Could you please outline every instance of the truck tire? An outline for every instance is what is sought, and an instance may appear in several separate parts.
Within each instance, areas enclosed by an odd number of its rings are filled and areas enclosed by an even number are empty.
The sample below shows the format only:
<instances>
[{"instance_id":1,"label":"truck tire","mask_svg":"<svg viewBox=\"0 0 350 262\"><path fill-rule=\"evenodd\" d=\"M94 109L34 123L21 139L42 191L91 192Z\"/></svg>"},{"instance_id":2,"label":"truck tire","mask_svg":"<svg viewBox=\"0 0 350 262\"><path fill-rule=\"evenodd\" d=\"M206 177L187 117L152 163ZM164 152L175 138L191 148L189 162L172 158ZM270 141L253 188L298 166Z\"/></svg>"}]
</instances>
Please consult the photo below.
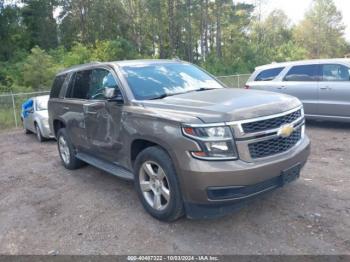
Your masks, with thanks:
<instances>
[{"instance_id":1,"label":"truck tire","mask_svg":"<svg viewBox=\"0 0 350 262\"><path fill-rule=\"evenodd\" d=\"M72 170L76 169L84 165L84 163L75 156L76 153L74 148L68 136L65 128L62 128L58 130L57 135L57 139L58 151L62 162L65 167L66 168Z\"/></svg>"},{"instance_id":2,"label":"truck tire","mask_svg":"<svg viewBox=\"0 0 350 262\"><path fill-rule=\"evenodd\" d=\"M179 219L184 213L183 201L177 176L171 159L165 150L157 146L153 146L147 148L138 154L136 158L134 167L135 183L136 190L143 206L147 212L158 220L170 222Z\"/></svg>"}]
</instances>

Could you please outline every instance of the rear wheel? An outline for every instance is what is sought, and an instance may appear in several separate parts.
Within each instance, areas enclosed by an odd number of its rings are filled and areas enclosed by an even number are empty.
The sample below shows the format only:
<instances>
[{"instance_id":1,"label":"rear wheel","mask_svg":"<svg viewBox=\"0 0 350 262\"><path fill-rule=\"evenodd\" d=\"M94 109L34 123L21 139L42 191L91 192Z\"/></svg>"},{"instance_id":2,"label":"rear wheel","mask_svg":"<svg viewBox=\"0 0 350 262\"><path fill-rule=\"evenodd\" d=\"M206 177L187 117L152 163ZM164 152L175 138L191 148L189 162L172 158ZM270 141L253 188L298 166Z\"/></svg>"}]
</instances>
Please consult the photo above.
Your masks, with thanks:
<instances>
[{"instance_id":1,"label":"rear wheel","mask_svg":"<svg viewBox=\"0 0 350 262\"><path fill-rule=\"evenodd\" d=\"M60 128L57 134L57 141L59 154L62 162L64 166L68 169L76 169L84 165L84 162L83 162L77 158L76 158L75 154L76 154L73 146L65 129L66 128Z\"/></svg>"},{"instance_id":2,"label":"rear wheel","mask_svg":"<svg viewBox=\"0 0 350 262\"><path fill-rule=\"evenodd\" d=\"M135 186L139 197L146 211L156 218L163 221L173 221L181 217L184 213L183 202L177 176L170 157L169 156L166 151L159 147L148 147L138 155L135 161Z\"/></svg>"},{"instance_id":3,"label":"rear wheel","mask_svg":"<svg viewBox=\"0 0 350 262\"><path fill-rule=\"evenodd\" d=\"M23 129L25 134L30 134L31 132L27 129L25 128L23 118L21 118Z\"/></svg>"}]
</instances>

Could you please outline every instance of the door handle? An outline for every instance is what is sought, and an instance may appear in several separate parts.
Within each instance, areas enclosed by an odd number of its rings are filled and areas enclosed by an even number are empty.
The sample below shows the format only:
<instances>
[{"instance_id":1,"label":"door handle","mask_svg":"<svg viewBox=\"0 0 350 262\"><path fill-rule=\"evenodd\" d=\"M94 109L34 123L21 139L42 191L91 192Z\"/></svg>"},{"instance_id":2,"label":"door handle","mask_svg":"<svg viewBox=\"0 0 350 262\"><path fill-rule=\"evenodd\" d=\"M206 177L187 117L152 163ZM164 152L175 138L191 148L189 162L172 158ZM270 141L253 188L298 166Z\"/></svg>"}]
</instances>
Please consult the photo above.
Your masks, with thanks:
<instances>
[{"instance_id":1,"label":"door handle","mask_svg":"<svg viewBox=\"0 0 350 262\"><path fill-rule=\"evenodd\" d=\"M97 114L97 112L91 111L87 111L86 113L88 114L95 115Z\"/></svg>"},{"instance_id":2,"label":"door handle","mask_svg":"<svg viewBox=\"0 0 350 262\"><path fill-rule=\"evenodd\" d=\"M286 87L284 86L281 86L277 87L277 89L286 89Z\"/></svg>"},{"instance_id":3,"label":"door handle","mask_svg":"<svg viewBox=\"0 0 350 262\"><path fill-rule=\"evenodd\" d=\"M323 86L319 88L322 90L331 90L332 88L328 86Z\"/></svg>"},{"instance_id":4,"label":"door handle","mask_svg":"<svg viewBox=\"0 0 350 262\"><path fill-rule=\"evenodd\" d=\"M65 110L69 110L70 108L66 106L63 106L64 111Z\"/></svg>"}]
</instances>

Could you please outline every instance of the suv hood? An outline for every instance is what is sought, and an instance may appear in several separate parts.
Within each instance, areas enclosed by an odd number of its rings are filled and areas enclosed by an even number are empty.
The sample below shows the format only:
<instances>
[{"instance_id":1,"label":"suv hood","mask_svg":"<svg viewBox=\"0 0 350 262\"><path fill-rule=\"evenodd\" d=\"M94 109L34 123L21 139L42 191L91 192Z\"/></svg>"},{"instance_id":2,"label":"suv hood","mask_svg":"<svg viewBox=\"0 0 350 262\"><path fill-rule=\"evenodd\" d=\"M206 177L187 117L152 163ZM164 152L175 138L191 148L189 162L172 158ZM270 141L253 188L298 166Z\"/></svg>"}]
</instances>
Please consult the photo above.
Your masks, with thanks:
<instances>
[{"instance_id":1,"label":"suv hood","mask_svg":"<svg viewBox=\"0 0 350 262\"><path fill-rule=\"evenodd\" d=\"M272 92L229 88L222 88L210 90L193 92L172 96L157 100L153 100L141 101L142 105L150 109L154 108L161 117L163 111L165 117L169 117L172 113L177 115L182 114L187 117L191 116L199 118L205 123L224 122L248 119L276 114L284 112L300 106L301 102L297 98L290 96Z\"/></svg>"}]
</instances>

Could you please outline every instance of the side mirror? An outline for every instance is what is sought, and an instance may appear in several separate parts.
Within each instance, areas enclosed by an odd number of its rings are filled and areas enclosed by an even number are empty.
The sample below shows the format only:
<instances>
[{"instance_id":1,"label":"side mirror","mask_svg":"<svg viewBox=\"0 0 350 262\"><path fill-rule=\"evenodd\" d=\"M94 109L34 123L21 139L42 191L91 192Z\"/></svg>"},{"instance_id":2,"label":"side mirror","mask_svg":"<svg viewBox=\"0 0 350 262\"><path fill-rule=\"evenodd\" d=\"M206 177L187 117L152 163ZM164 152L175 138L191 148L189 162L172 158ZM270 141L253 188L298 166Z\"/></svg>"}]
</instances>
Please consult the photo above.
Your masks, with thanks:
<instances>
[{"instance_id":1,"label":"side mirror","mask_svg":"<svg viewBox=\"0 0 350 262\"><path fill-rule=\"evenodd\" d=\"M103 93L104 97L108 100L113 98L115 95L115 88L109 87L105 87L103 91Z\"/></svg>"},{"instance_id":2,"label":"side mirror","mask_svg":"<svg viewBox=\"0 0 350 262\"><path fill-rule=\"evenodd\" d=\"M108 101L115 101L119 103L123 103L123 98L121 94L119 89L114 87L106 87L103 92L103 93L105 97Z\"/></svg>"}]
</instances>

